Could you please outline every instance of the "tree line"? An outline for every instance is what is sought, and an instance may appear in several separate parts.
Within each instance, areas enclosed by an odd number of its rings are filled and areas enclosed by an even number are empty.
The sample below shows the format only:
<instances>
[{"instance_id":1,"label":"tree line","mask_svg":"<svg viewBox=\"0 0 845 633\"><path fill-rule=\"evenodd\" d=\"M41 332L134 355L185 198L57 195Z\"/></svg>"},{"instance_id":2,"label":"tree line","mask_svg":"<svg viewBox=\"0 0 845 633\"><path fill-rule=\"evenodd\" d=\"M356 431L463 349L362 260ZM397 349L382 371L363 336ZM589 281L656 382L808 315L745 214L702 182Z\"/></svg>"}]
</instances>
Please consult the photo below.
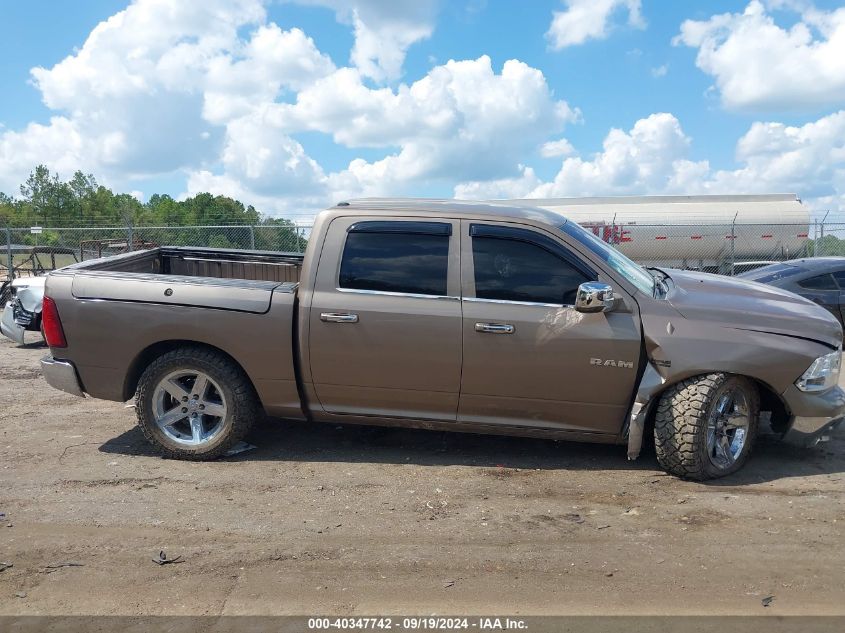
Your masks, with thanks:
<instances>
[{"instance_id":1,"label":"tree line","mask_svg":"<svg viewBox=\"0 0 845 633\"><path fill-rule=\"evenodd\" d=\"M94 175L76 171L69 180L63 180L44 165L38 165L20 187L18 197L0 192L0 228L25 229L35 226L45 227L40 237L19 231L14 232L16 242L75 246L65 242L91 240L126 239L126 229L114 230L115 236L95 227L132 227L132 239L174 245L188 245L276 250L299 250L304 247L304 239L289 220L264 216L254 208L230 197L201 193L183 200L177 200L166 194L153 194L145 203L126 193L117 193L98 183ZM144 227L210 227L206 229L189 228L160 231ZM212 229L213 225L243 226L243 229ZM69 227L82 227L87 230L72 232L56 230Z\"/></svg>"}]
</instances>

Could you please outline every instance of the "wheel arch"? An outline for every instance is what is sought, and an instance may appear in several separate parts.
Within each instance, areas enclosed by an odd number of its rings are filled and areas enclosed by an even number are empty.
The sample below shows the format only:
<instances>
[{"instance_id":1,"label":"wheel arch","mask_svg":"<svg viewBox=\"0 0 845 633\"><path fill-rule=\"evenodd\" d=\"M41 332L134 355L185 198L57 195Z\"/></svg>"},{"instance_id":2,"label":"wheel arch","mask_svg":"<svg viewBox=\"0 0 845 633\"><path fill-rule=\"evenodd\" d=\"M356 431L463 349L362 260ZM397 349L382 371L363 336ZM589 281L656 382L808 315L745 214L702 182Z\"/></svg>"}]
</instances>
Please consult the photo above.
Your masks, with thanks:
<instances>
[{"instance_id":1,"label":"wheel arch","mask_svg":"<svg viewBox=\"0 0 845 633\"><path fill-rule=\"evenodd\" d=\"M181 348L196 348L214 352L224 357L243 373L255 392L255 385L243 366L232 356L220 348L210 344L186 339L173 339L154 343L142 350L133 360L128 369L123 388L123 401L129 400L136 392L140 379L144 372L156 359L169 352Z\"/></svg>"},{"instance_id":2,"label":"wheel arch","mask_svg":"<svg viewBox=\"0 0 845 633\"><path fill-rule=\"evenodd\" d=\"M788 430L791 414L787 404L778 392L766 382L753 376L718 370L696 372L675 376L668 380L658 382L658 373L650 363L640 382L635 400L638 405L632 408L628 425L628 451L629 459L636 459L642 448L643 439L649 437L653 430L658 403L666 391L685 380L713 373L719 373L739 376L751 381L758 390L760 401L760 411L769 411L771 415L771 429L777 433L784 433ZM638 414L642 416L637 420Z\"/></svg>"}]
</instances>

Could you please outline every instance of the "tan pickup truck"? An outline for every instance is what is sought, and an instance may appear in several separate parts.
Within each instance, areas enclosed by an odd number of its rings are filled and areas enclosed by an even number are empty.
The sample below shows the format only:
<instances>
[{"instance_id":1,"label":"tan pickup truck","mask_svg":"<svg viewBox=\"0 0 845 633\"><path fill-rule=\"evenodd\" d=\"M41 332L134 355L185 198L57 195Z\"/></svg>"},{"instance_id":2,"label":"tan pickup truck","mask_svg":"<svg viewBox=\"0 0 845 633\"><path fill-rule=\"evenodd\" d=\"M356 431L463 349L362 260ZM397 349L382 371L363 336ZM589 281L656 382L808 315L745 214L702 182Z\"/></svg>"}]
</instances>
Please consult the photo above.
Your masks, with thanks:
<instances>
[{"instance_id":1,"label":"tan pickup truck","mask_svg":"<svg viewBox=\"0 0 845 633\"><path fill-rule=\"evenodd\" d=\"M791 293L751 282L687 271L642 268L588 232L558 215L537 208L451 201L364 200L338 204L318 216L304 256L266 252L165 247L71 265L48 276L42 323L52 353L41 364L50 385L74 394L119 401L135 398L138 421L148 440L167 456L191 459L215 458L234 446L263 414L284 418L532 436L627 445L628 458L637 458L644 438L653 439L661 467L683 478L706 479L734 472L748 459L761 417L786 439L808 445L825 438L842 420L845 394L837 385L843 333L828 311Z\"/></svg>"}]
</instances>

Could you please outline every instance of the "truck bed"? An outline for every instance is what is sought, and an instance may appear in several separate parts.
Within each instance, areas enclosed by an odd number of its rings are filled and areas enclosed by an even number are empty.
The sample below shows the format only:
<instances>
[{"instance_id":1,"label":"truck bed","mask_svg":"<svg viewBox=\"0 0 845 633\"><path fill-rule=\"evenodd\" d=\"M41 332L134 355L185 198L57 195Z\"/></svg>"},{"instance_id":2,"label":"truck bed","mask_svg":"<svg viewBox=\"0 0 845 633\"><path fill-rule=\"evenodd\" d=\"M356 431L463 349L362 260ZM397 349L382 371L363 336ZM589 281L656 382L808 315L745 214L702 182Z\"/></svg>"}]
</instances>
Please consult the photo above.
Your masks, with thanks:
<instances>
[{"instance_id":1,"label":"truck bed","mask_svg":"<svg viewBox=\"0 0 845 633\"><path fill-rule=\"evenodd\" d=\"M285 253L269 251L251 251L224 249L163 246L155 249L134 252L80 263L69 267L79 272L99 271L174 275L196 277L284 282L298 282L304 255L297 253Z\"/></svg>"},{"instance_id":2,"label":"truck bed","mask_svg":"<svg viewBox=\"0 0 845 633\"><path fill-rule=\"evenodd\" d=\"M179 305L257 313L266 313L269 309L273 294L292 293L298 283L303 258L300 254L203 248L161 247L74 264L61 270L60 274L73 274L72 295L76 299L108 300Z\"/></svg>"},{"instance_id":3,"label":"truck bed","mask_svg":"<svg viewBox=\"0 0 845 633\"><path fill-rule=\"evenodd\" d=\"M67 346L61 353L73 361L84 389L92 396L119 401L130 398L148 357L178 346L200 344L213 347L238 360L257 391L267 413L282 417L302 417L295 375L293 341L296 293L303 254L200 248L162 247L73 264L52 273L47 281L47 295L54 298L67 333Z\"/></svg>"}]
</instances>

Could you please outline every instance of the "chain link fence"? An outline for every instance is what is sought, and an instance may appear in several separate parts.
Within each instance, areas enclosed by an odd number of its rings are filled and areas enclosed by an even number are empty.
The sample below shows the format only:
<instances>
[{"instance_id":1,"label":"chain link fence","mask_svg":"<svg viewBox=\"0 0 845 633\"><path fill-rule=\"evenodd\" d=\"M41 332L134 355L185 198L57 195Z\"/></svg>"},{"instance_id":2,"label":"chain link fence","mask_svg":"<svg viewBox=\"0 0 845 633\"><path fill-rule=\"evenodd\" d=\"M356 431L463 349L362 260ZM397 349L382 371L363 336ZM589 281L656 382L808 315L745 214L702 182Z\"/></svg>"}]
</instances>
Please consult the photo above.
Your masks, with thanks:
<instances>
[{"instance_id":1,"label":"chain link fence","mask_svg":"<svg viewBox=\"0 0 845 633\"><path fill-rule=\"evenodd\" d=\"M73 263L127 252L164 246L188 246L304 253L311 225L285 225L158 226L34 228L28 229L0 229L0 283L10 278L41 274Z\"/></svg>"},{"instance_id":2,"label":"chain link fence","mask_svg":"<svg viewBox=\"0 0 845 633\"><path fill-rule=\"evenodd\" d=\"M726 225L702 222L694 224L643 223L618 224L584 223L585 228L640 263L729 274L737 274L766 263L804 257L845 256L845 223L818 222L798 224L748 224ZM0 283L10 278L43 273L79 261L159 246L187 246L294 252L304 252L312 226L291 223L282 225L69 227L65 228L0 229Z\"/></svg>"}]
</instances>

